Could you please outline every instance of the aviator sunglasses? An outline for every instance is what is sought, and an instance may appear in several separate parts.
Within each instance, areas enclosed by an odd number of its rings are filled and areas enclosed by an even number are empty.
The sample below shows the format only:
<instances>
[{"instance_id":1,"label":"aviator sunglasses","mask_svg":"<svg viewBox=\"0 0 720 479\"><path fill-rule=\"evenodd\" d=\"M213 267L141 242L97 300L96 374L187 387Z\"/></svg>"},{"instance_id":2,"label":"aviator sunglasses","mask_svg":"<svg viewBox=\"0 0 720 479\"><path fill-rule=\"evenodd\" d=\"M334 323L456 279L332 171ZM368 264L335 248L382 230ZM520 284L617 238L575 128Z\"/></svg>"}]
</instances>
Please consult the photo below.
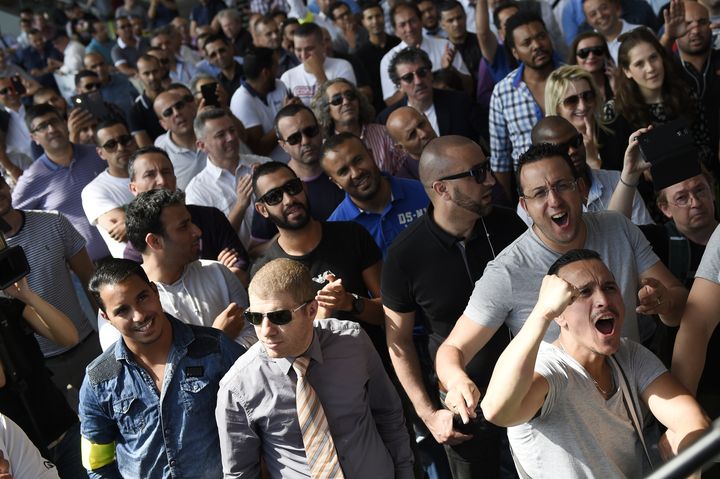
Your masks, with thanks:
<instances>
[{"instance_id":1,"label":"aviator sunglasses","mask_svg":"<svg viewBox=\"0 0 720 479\"><path fill-rule=\"evenodd\" d=\"M267 313L253 312L245 310L243 314L245 320L254 325L257 326L261 325L264 317L267 317L268 321L276 325L283 325L287 324L292 320L293 314L308 304L311 301L307 301L291 310L287 309L268 312Z\"/></svg>"}]
</instances>

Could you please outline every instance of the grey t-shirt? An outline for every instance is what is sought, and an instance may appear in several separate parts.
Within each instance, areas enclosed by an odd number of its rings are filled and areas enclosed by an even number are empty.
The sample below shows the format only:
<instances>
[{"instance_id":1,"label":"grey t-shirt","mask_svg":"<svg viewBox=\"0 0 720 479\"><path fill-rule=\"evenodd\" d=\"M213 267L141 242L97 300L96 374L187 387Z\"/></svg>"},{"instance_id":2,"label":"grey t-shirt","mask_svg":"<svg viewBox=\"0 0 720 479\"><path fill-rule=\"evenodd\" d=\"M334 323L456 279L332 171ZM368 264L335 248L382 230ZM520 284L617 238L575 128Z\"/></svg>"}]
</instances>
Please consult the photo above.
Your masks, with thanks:
<instances>
[{"instance_id":1,"label":"grey t-shirt","mask_svg":"<svg viewBox=\"0 0 720 479\"><path fill-rule=\"evenodd\" d=\"M561 255L544 244L531 227L488 264L481 278L477 281L464 314L480 325L496 329L505 323L514 335L518 333L537 301L540 285L550 266ZM621 289L626 309L622 336L636 340L640 338L635 308L639 286L639 275L660 261L641 231L622 215L616 212L604 211L583 213L583 218L587 228L587 238L584 247L597 252L613 274ZM559 334L559 328L553 323L546 334L545 341L553 342Z\"/></svg>"},{"instance_id":2,"label":"grey t-shirt","mask_svg":"<svg viewBox=\"0 0 720 479\"><path fill-rule=\"evenodd\" d=\"M707 245L695 276L697 278L702 278L717 284L720 284L720 225L714 231Z\"/></svg>"},{"instance_id":3,"label":"grey t-shirt","mask_svg":"<svg viewBox=\"0 0 720 479\"><path fill-rule=\"evenodd\" d=\"M585 369L564 351L549 343L541 343L534 370L548 380L549 390L539 416L526 423L508 428L508 437L516 458L527 474L534 479L566 477L583 478L630 478L643 477L644 451L623 402L620 387L607 401L602 397ZM623 338L615 356L628 379L631 393L636 399L656 379L667 371L660 361L645 347ZM613 371L615 385L620 383Z\"/></svg>"}]
</instances>

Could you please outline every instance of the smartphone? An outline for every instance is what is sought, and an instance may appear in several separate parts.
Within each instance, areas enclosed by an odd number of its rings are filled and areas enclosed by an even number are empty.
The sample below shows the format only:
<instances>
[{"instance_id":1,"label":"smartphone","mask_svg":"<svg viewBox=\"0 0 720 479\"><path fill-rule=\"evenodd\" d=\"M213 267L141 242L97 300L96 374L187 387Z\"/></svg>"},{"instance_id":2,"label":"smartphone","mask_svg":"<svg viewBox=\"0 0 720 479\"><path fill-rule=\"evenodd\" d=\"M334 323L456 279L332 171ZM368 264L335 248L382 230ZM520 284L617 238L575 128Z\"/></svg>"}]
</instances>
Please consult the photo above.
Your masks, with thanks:
<instances>
[{"instance_id":1,"label":"smartphone","mask_svg":"<svg viewBox=\"0 0 720 479\"><path fill-rule=\"evenodd\" d=\"M651 172L654 185L661 188L674 184L701 173L699 161L696 161L699 156L699 151L695 144L692 133L688 124L684 119L678 119L656 127L638 137L638 141L641 153L647 162L651 164Z\"/></svg>"},{"instance_id":2,"label":"smartphone","mask_svg":"<svg viewBox=\"0 0 720 479\"><path fill-rule=\"evenodd\" d=\"M216 90L218 83L209 83L201 86L201 92L207 106L213 106L218 107L220 106L219 99L216 93Z\"/></svg>"},{"instance_id":3,"label":"smartphone","mask_svg":"<svg viewBox=\"0 0 720 479\"><path fill-rule=\"evenodd\" d=\"M12 77L11 82L15 91L18 95L23 95L27 92L26 89L20 79L19 76L15 75L17 76Z\"/></svg>"},{"instance_id":4,"label":"smartphone","mask_svg":"<svg viewBox=\"0 0 720 479\"><path fill-rule=\"evenodd\" d=\"M95 119L99 121L109 116L110 112L104 102L99 92L91 92L89 93L85 93L71 97L72 108L81 108L89 112Z\"/></svg>"}]
</instances>

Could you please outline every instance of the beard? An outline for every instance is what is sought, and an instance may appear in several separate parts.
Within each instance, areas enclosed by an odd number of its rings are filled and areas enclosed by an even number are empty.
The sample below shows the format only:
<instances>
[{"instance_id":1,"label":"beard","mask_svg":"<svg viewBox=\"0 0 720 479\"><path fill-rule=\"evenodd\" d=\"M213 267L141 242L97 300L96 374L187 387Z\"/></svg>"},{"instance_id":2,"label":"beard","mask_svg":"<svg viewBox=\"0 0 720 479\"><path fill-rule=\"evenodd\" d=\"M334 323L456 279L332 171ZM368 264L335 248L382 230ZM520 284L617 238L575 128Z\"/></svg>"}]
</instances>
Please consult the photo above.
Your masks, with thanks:
<instances>
[{"instance_id":1,"label":"beard","mask_svg":"<svg viewBox=\"0 0 720 479\"><path fill-rule=\"evenodd\" d=\"M492 211L492 205L489 203L485 205L478 202L472 199L458 190L454 189L452 193L452 200L457 206L480 216L486 216Z\"/></svg>"},{"instance_id":2,"label":"beard","mask_svg":"<svg viewBox=\"0 0 720 479\"><path fill-rule=\"evenodd\" d=\"M295 202L287 207L286 209L292 207L298 207L302 209L303 213L300 217L294 220L290 220L284 210L278 215L272 213L268 210L268 217L279 229L294 230L299 230L305 227L309 223L310 219L309 209L308 206L299 202Z\"/></svg>"}]
</instances>

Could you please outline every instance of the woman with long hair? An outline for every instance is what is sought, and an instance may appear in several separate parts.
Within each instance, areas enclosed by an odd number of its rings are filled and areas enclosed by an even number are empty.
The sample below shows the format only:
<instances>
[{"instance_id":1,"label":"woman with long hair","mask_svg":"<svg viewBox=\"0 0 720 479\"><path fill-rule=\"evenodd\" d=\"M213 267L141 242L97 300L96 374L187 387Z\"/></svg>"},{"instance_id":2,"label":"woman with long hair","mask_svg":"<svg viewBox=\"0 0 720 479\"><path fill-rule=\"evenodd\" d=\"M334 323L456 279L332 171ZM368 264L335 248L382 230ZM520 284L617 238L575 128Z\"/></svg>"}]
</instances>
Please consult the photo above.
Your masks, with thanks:
<instances>
[{"instance_id":1,"label":"woman with long hair","mask_svg":"<svg viewBox=\"0 0 720 479\"><path fill-rule=\"evenodd\" d=\"M570 65L578 65L591 74L602 96L601 104L614 97L614 77L616 70L616 66L610 54L606 41L602 35L594 31L587 31L577 35L571 45L570 52L567 63Z\"/></svg>"},{"instance_id":2,"label":"woman with long hair","mask_svg":"<svg viewBox=\"0 0 720 479\"><path fill-rule=\"evenodd\" d=\"M554 70L547 79L545 90L545 101L546 115L558 115L569 121L583 136L587 162L590 167L597 169L601 167L601 155L599 151L599 138L608 132L601 121L602 98L598 88L591 74L579 66L566 65Z\"/></svg>"}]
</instances>

